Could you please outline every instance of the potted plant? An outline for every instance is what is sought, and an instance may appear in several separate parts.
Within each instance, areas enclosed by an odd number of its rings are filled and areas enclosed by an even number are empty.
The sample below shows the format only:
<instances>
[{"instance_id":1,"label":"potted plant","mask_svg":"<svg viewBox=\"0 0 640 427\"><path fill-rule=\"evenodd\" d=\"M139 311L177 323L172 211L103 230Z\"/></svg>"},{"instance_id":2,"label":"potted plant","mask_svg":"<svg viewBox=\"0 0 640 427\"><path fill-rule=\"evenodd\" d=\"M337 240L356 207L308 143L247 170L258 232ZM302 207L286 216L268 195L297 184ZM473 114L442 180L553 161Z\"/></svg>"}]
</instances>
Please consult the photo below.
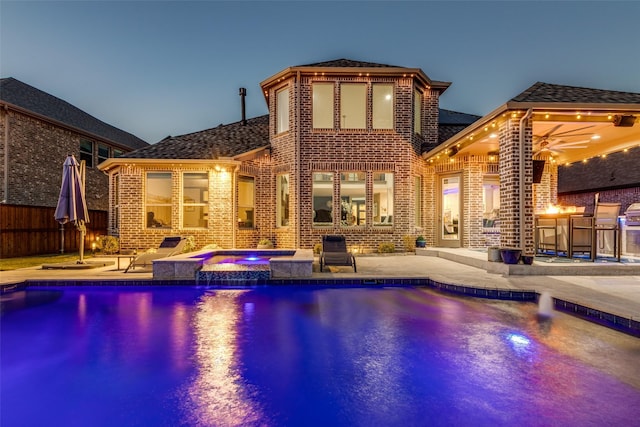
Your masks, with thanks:
<instances>
[{"instance_id":1,"label":"potted plant","mask_svg":"<svg viewBox=\"0 0 640 427\"><path fill-rule=\"evenodd\" d=\"M271 249L273 248L273 244L271 240L267 238L263 238L259 240L257 247L259 249Z\"/></svg>"},{"instance_id":2,"label":"potted plant","mask_svg":"<svg viewBox=\"0 0 640 427\"><path fill-rule=\"evenodd\" d=\"M522 253L522 250L518 248L500 248L500 252L502 259L505 264L518 264Z\"/></svg>"},{"instance_id":3,"label":"potted plant","mask_svg":"<svg viewBox=\"0 0 640 427\"><path fill-rule=\"evenodd\" d=\"M426 246L426 240L424 236L420 235L416 238L415 244L417 248L425 248Z\"/></svg>"}]
</instances>

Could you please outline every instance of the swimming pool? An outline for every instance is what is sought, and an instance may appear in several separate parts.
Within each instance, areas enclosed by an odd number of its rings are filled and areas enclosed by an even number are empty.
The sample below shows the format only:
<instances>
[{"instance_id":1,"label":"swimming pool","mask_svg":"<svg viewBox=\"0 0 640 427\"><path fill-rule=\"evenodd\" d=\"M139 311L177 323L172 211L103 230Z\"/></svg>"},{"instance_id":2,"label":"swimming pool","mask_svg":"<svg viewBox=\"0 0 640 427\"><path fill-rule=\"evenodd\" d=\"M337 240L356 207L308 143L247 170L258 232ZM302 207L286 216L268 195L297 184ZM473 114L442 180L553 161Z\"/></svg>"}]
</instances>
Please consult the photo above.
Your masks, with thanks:
<instances>
[{"instance_id":1,"label":"swimming pool","mask_svg":"<svg viewBox=\"0 0 640 427\"><path fill-rule=\"evenodd\" d=\"M0 327L0 422L1 426L258 425L280 426L467 425L633 425L640 414L640 375L637 358L640 353L640 339L559 314L550 321L536 318L536 305L451 297L420 288L316 288L288 286L233 290L168 287L46 288L18 292L4 303Z\"/></svg>"}]
</instances>

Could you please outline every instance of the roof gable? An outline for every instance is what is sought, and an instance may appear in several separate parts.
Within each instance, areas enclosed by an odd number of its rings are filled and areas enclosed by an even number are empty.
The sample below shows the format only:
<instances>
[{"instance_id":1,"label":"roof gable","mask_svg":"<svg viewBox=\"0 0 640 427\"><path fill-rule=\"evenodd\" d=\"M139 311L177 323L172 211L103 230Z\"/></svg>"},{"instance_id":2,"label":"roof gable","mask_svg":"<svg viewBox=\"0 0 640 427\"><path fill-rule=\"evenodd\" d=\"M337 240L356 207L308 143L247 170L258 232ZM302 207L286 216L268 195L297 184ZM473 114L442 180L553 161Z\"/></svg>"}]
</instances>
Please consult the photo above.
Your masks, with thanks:
<instances>
[{"instance_id":1,"label":"roof gable","mask_svg":"<svg viewBox=\"0 0 640 427\"><path fill-rule=\"evenodd\" d=\"M613 104L618 103L623 104L640 103L640 93L635 93L596 89L587 88L537 82L533 85L515 97L510 100L511 102L534 103L580 103L584 104L603 103Z\"/></svg>"},{"instance_id":2,"label":"roof gable","mask_svg":"<svg viewBox=\"0 0 640 427\"><path fill-rule=\"evenodd\" d=\"M134 149L144 147L148 145L145 141L127 132L106 123L96 118L63 100L13 78L2 78L0 82L0 100L13 105L64 124L71 127L79 129L113 142Z\"/></svg>"}]
</instances>

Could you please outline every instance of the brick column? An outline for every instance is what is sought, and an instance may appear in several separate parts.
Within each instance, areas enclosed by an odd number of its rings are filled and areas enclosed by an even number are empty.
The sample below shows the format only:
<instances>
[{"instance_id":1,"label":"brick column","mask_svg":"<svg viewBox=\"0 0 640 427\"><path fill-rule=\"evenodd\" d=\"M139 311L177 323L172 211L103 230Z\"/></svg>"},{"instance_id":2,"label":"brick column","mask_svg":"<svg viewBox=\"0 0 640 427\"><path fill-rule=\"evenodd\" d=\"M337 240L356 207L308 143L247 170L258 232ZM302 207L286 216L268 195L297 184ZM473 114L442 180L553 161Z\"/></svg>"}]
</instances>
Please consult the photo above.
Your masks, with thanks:
<instances>
[{"instance_id":1,"label":"brick column","mask_svg":"<svg viewBox=\"0 0 640 427\"><path fill-rule=\"evenodd\" d=\"M520 177L519 173L520 151L520 124L522 113L509 118L500 128L500 158L499 162L501 207L500 208L500 227L501 237L500 242L502 247L517 247L523 249L523 254L533 254L533 203L532 184L533 180L532 149L532 123L530 119L525 121L524 142L524 206L520 206ZM524 222L524 236L520 236L520 220L522 214Z\"/></svg>"}]
</instances>

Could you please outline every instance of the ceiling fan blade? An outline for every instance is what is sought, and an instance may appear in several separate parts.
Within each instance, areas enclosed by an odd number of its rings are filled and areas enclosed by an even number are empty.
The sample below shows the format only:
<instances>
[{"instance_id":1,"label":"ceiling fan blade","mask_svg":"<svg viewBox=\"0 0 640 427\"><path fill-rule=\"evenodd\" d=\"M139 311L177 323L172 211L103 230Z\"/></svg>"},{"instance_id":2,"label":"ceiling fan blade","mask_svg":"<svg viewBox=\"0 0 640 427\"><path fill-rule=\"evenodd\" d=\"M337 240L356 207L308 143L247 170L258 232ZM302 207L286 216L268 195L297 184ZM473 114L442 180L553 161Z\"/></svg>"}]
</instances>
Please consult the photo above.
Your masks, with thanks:
<instances>
[{"instance_id":1,"label":"ceiling fan blade","mask_svg":"<svg viewBox=\"0 0 640 427\"><path fill-rule=\"evenodd\" d=\"M541 138L545 139L554 134L554 132L562 126L564 125L562 124L558 124L552 128L547 132L543 135L542 134Z\"/></svg>"},{"instance_id":2,"label":"ceiling fan blade","mask_svg":"<svg viewBox=\"0 0 640 427\"><path fill-rule=\"evenodd\" d=\"M594 127L596 126L594 125L590 125L584 127L566 131L554 134L552 135L555 136L564 136L562 135L568 136L568 134L573 134L571 133L577 132Z\"/></svg>"},{"instance_id":3,"label":"ceiling fan blade","mask_svg":"<svg viewBox=\"0 0 640 427\"><path fill-rule=\"evenodd\" d=\"M564 147L575 145L579 145L584 144L591 141L590 138L589 140L571 141L567 141L561 140L555 141L549 144L551 146L561 145Z\"/></svg>"}]
</instances>

